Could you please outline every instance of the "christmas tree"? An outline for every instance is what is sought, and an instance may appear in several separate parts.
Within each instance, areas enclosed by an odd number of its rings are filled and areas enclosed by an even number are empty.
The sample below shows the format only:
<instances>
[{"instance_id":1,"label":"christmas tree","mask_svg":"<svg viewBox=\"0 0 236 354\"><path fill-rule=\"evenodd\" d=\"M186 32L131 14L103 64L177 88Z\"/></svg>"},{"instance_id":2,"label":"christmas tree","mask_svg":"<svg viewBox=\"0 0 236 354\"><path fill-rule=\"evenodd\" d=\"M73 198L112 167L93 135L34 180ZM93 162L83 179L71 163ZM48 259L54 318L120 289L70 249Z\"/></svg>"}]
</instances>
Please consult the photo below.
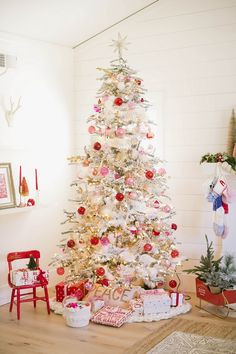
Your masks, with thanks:
<instances>
[{"instance_id":1,"label":"christmas tree","mask_svg":"<svg viewBox=\"0 0 236 354\"><path fill-rule=\"evenodd\" d=\"M163 282L166 276L174 272L180 258L173 233L178 226L170 221L174 211L170 203L170 198L166 195L167 183L166 173L161 160L145 145L154 138L153 123L147 118L146 111L149 105L144 96L145 92L142 79L128 66L127 61L123 59L122 52L126 47L126 39L119 35L117 40L113 40L113 45L118 53L118 59L111 62L111 66L106 69L97 69L103 74L101 87L98 92L97 102L94 106L95 113L88 118L89 125L88 131L91 136L91 143L84 148L85 156L76 156L69 158L70 162L78 165L78 177L70 184L76 189L76 196L73 201L73 211L65 211L66 219L63 223L67 228L62 232L63 236L60 243L61 253L55 255L52 262L57 268L58 274L62 274L66 268L66 281L71 282L87 279L87 286L88 290L94 283L99 283L105 286L126 286L139 285L154 288L158 283Z\"/></svg>"}]
</instances>

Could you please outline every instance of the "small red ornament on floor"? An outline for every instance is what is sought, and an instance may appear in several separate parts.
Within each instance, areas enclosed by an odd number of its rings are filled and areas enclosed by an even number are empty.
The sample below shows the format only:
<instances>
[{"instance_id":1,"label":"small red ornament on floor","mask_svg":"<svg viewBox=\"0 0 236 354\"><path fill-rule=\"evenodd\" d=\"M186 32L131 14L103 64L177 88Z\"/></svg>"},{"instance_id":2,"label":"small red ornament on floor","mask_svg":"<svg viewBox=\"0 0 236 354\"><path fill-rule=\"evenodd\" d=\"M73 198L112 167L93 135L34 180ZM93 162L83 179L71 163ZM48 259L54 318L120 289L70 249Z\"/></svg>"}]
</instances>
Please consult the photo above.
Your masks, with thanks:
<instances>
[{"instance_id":1,"label":"small red ornament on floor","mask_svg":"<svg viewBox=\"0 0 236 354\"><path fill-rule=\"evenodd\" d=\"M77 210L80 215L84 215L86 209L85 208L81 206L82 207L77 208L79 209Z\"/></svg>"}]
</instances>

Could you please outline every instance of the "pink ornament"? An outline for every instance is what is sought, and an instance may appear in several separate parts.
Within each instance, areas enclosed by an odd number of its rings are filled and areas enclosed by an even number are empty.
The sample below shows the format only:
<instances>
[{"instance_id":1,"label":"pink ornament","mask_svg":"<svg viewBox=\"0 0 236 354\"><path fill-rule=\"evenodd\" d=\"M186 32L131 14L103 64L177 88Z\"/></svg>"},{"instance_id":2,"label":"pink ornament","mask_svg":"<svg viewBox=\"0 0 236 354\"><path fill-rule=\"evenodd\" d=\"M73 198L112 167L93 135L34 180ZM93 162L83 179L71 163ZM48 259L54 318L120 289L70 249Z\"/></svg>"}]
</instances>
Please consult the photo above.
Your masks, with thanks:
<instances>
[{"instance_id":1,"label":"pink ornament","mask_svg":"<svg viewBox=\"0 0 236 354\"><path fill-rule=\"evenodd\" d=\"M129 192L128 194L129 198L133 200L137 199L137 194L134 192Z\"/></svg>"},{"instance_id":2,"label":"pink ornament","mask_svg":"<svg viewBox=\"0 0 236 354\"><path fill-rule=\"evenodd\" d=\"M158 171L158 173L160 176L164 176L166 174L166 170L164 168L160 168Z\"/></svg>"},{"instance_id":3,"label":"pink ornament","mask_svg":"<svg viewBox=\"0 0 236 354\"><path fill-rule=\"evenodd\" d=\"M157 209L159 208L159 201L156 200L154 203L153 207Z\"/></svg>"},{"instance_id":4,"label":"pink ornament","mask_svg":"<svg viewBox=\"0 0 236 354\"><path fill-rule=\"evenodd\" d=\"M167 205L163 207L162 210L163 212L168 213L171 211L171 210L170 206Z\"/></svg>"},{"instance_id":5,"label":"pink ornament","mask_svg":"<svg viewBox=\"0 0 236 354\"><path fill-rule=\"evenodd\" d=\"M115 179L118 179L122 177L118 174L120 173L115 173L114 176Z\"/></svg>"},{"instance_id":6,"label":"pink ornament","mask_svg":"<svg viewBox=\"0 0 236 354\"><path fill-rule=\"evenodd\" d=\"M165 234L165 236L170 236L172 234L168 231L166 231Z\"/></svg>"},{"instance_id":7,"label":"pink ornament","mask_svg":"<svg viewBox=\"0 0 236 354\"><path fill-rule=\"evenodd\" d=\"M152 245L148 243L144 245L144 251L147 252L151 251L152 249Z\"/></svg>"},{"instance_id":8,"label":"pink ornament","mask_svg":"<svg viewBox=\"0 0 236 354\"><path fill-rule=\"evenodd\" d=\"M125 130L122 128L117 128L116 132L115 133L117 137L123 137L125 133Z\"/></svg>"},{"instance_id":9,"label":"pink ornament","mask_svg":"<svg viewBox=\"0 0 236 354\"><path fill-rule=\"evenodd\" d=\"M94 105L94 110L96 113L100 113L101 111L101 107L97 105Z\"/></svg>"},{"instance_id":10,"label":"pink ornament","mask_svg":"<svg viewBox=\"0 0 236 354\"><path fill-rule=\"evenodd\" d=\"M102 168L101 166L100 173L103 177L104 176L108 175L109 171L109 168L105 166L103 166Z\"/></svg>"},{"instance_id":11,"label":"pink ornament","mask_svg":"<svg viewBox=\"0 0 236 354\"><path fill-rule=\"evenodd\" d=\"M95 133L96 129L94 126L89 126L88 131L91 135L92 134Z\"/></svg>"},{"instance_id":12,"label":"pink ornament","mask_svg":"<svg viewBox=\"0 0 236 354\"><path fill-rule=\"evenodd\" d=\"M108 237L107 236L103 236L100 240L100 241L103 246L107 246L110 242Z\"/></svg>"},{"instance_id":13,"label":"pink ornament","mask_svg":"<svg viewBox=\"0 0 236 354\"><path fill-rule=\"evenodd\" d=\"M130 186L134 184L134 179L132 177L128 177L128 179L127 177L125 181L126 185L128 185Z\"/></svg>"},{"instance_id":14,"label":"pink ornament","mask_svg":"<svg viewBox=\"0 0 236 354\"><path fill-rule=\"evenodd\" d=\"M93 285L93 283L89 281L87 282L86 282L84 286L87 291L88 289L88 291L92 289Z\"/></svg>"}]
</instances>

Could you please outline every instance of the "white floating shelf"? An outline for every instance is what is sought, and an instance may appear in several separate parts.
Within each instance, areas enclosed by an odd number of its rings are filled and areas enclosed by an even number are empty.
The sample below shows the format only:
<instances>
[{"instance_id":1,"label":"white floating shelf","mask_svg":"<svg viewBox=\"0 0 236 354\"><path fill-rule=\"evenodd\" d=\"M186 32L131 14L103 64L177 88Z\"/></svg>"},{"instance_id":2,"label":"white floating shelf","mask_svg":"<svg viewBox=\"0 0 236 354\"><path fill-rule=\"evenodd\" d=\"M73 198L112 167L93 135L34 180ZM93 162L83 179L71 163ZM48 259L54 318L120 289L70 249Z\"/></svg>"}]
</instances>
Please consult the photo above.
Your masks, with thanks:
<instances>
[{"instance_id":1,"label":"white floating shelf","mask_svg":"<svg viewBox=\"0 0 236 354\"><path fill-rule=\"evenodd\" d=\"M26 212L32 211L40 208L40 206L29 206L27 207L17 207L2 209L0 209L0 216L4 215L15 214Z\"/></svg>"}]
</instances>

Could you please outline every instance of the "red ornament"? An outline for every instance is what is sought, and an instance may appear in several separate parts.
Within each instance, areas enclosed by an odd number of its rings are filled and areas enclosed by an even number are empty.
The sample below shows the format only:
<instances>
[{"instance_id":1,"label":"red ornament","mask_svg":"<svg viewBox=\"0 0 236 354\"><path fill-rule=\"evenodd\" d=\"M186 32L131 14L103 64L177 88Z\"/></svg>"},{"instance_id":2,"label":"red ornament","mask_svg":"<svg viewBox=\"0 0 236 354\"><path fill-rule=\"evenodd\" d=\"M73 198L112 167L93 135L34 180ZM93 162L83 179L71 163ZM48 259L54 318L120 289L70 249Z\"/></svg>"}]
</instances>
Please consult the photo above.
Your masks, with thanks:
<instances>
[{"instance_id":1,"label":"red ornament","mask_svg":"<svg viewBox=\"0 0 236 354\"><path fill-rule=\"evenodd\" d=\"M103 276L105 273L105 269L102 267L100 267L96 269L96 274L99 276Z\"/></svg>"},{"instance_id":2,"label":"red ornament","mask_svg":"<svg viewBox=\"0 0 236 354\"><path fill-rule=\"evenodd\" d=\"M174 258L178 257L179 255L179 251L177 250L172 250L171 253L171 257Z\"/></svg>"},{"instance_id":3,"label":"red ornament","mask_svg":"<svg viewBox=\"0 0 236 354\"><path fill-rule=\"evenodd\" d=\"M120 106L123 104L123 99L118 97L118 98L115 99L114 102L115 105Z\"/></svg>"},{"instance_id":4,"label":"red ornament","mask_svg":"<svg viewBox=\"0 0 236 354\"><path fill-rule=\"evenodd\" d=\"M144 99L142 98L139 100L142 102L144 102Z\"/></svg>"},{"instance_id":5,"label":"red ornament","mask_svg":"<svg viewBox=\"0 0 236 354\"><path fill-rule=\"evenodd\" d=\"M122 201L124 198L124 194L122 193L117 193L115 197L118 201Z\"/></svg>"},{"instance_id":6,"label":"red ornament","mask_svg":"<svg viewBox=\"0 0 236 354\"><path fill-rule=\"evenodd\" d=\"M64 273L65 272L63 267L58 267L60 268L56 268L58 269L56 270L58 275L63 275Z\"/></svg>"},{"instance_id":7,"label":"red ornament","mask_svg":"<svg viewBox=\"0 0 236 354\"><path fill-rule=\"evenodd\" d=\"M82 207L77 208L79 209L77 210L80 215L84 215L86 209L85 208L81 206Z\"/></svg>"},{"instance_id":8,"label":"red ornament","mask_svg":"<svg viewBox=\"0 0 236 354\"><path fill-rule=\"evenodd\" d=\"M71 239L67 241L67 245L69 248L73 248L76 244L74 240L72 239Z\"/></svg>"},{"instance_id":9,"label":"red ornament","mask_svg":"<svg viewBox=\"0 0 236 354\"><path fill-rule=\"evenodd\" d=\"M172 222L171 229L176 230L177 230L177 226L174 222L173 224Z\"/></svg>"},{"instance_id":10,"label":"red ornament","mask_svg":"<svg viewBox=\"0 0 236 354\"><path fill-rule=\"evenodd\" d=\"M93 245L97 245L99 242L99 238L95 236L90 239L90 243Z\"/></svg>"},{"instance_id":11,"label":"red ornament","mask_svg":"<svg viewBox=\"0 0 236 354\"><path fill-rule=\"evenodd\" d=\"M146 135L147 138L150 139L154 138L154 133L152 132L148 132Z\"/></svg>"},{"instance_id":12,"label":"red ornament","mask_svg":"<svg viewBox=\"0 0 236 354\"><path fill-rule=\"evenodd\" d=\"M31 198L29 200L28 198L27 205L28 206L34 206L35 204L35 200Z\"/></svg>"},{"instance_id":13,"label":"red ornament","mask_svg":"<svg viewBox=\"0 0 236 354\"><path fill-rule=\"evenodd\" d=\"M141 80L137 79L136 82L138 85L141 85Z\"/></svg>"},{"instance_id":14,"label":"red ornament","mask_svg":"<svg viewBox=\"0 0 236 354\"><path fill-rule=\"evenodd\" d=\"M169 281L169 285L171 288L175 288L177 286L177 282L175 280L171 280Z\"/></svg>"},{"instance_id":15,"label":"red ornament","mask_svg":"<svg viewBox=\"0 0 236 354\"><path fill-rule=\"evenodd\" d=\"M147 252L151 251L152 249L152 245L148 243L144 245L144 251Z\"/></svg>"},{"instance_id":16,"label":"red ornament","mask_svg":"<svg viewBox=\"0 0 236 354\"><path fill-rule=\"evenodd\" d=\"M153 236L159 236L160 235L160 231L156 231L154 228L152 232Z\"/></svg>"},{"instance_id":17,"label":"red ornament","mask_svg":"<svg viewBox=\"0 0 236 354\"><path fill-rule=\"evenodd\" d=\"M109 280L105 278L103 279L102 279L100 283L104 286L107 286L105 287L109 286Z\"/></svg>"},{"instance_id":18,"label":"red ornament","mask_svg":"<svg viewBox=\"0 0 236 354\"><path fill-rule=\"evenodd\" d=\"M154 173L152 171L148 170L149 171L146 171L145 175L147 179L152 179L154 177Z\"/></svg>"},{"instance_id":19,"label":"red ornament","mask_svg":"<svg viewBox=\"0 0 236 354\"><path fill-rule=\"evenodd\" d=\"M94 149L98 151L101 149L101 144L99 142L95 142L93 146Z\"/></svg>"}]
</instances>

